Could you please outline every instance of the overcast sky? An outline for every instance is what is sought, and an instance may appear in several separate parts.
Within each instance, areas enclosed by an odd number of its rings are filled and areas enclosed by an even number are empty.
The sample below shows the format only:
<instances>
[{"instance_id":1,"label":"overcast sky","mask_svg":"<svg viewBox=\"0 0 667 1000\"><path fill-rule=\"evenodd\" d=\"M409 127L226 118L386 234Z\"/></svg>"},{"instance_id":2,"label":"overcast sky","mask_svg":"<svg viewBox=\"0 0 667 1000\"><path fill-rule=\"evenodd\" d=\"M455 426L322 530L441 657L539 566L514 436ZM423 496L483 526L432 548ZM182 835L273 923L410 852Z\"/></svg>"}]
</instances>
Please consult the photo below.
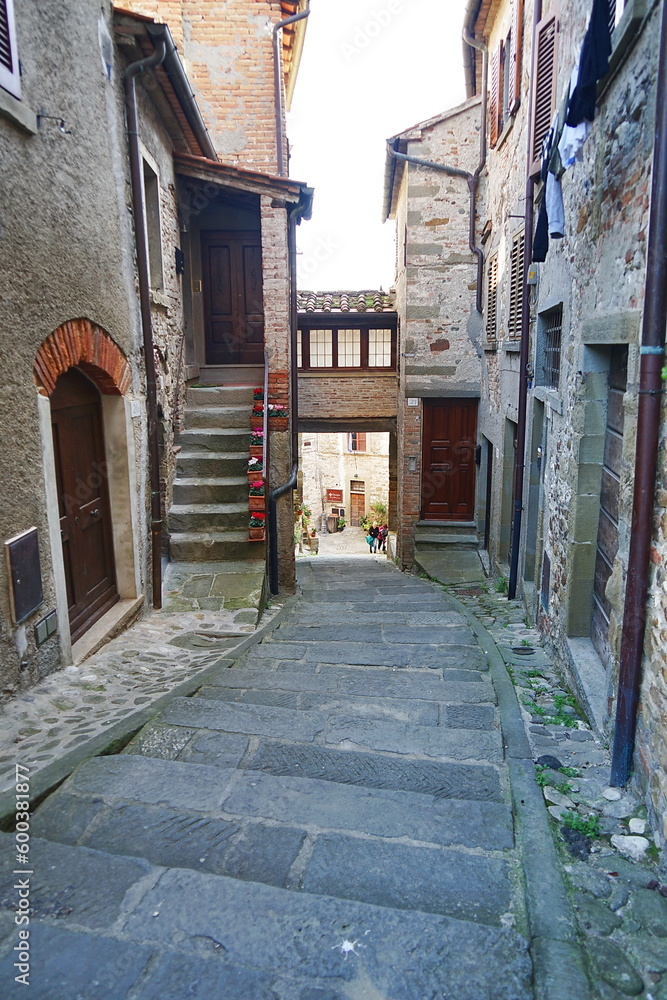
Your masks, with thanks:
<instances>
[{"instance_id":1,"label":"overcast sky","mask_svg":"<svg viewBox=\"0 0 667 1000\"><path fill-rule=\"evenodd\" d=\"M292 152L290 175L315 187L313 219L299 226L299 288L326 290L390 287L394 279L394 222L381 223L381 215L386 139L465 100L461 35L465 0L313 0L288 128Z\"/></svg>"}]
</instances>

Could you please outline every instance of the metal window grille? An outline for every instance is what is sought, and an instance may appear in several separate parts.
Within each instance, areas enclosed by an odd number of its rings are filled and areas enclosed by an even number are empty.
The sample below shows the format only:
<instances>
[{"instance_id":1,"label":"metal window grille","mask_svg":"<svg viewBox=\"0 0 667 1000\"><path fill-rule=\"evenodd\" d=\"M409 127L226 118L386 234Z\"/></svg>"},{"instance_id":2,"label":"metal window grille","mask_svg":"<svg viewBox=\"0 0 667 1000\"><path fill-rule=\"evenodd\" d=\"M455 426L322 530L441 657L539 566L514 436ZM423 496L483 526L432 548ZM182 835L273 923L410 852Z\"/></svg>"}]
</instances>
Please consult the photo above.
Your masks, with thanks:
<instances>
[{"instance_id":1,"label":"metal window grille","mask_svg":"<svg viewBox=\"0 0 667 1000\"><path fill-rule=\"evenodd\" d=\"M497 299L498 271L498 259L497 254L489 259L487 270L487 286L486 335L487 341L495 342L497 334Z\"/></svg>"},{"instance_id":2,"label":"metal window grille","mask_svg":"<svg viewBox=\"0 0 667 1000\"><path fill-rule=\"evenodd\" d=\"M544 362L545 384L552 388L558 388L560 376L562 321L562 305L558 305L543 315L544 328Z\"/></svg>"},{"instance_id":3,"label":"metal window grille","mask_svg":"<svg viewBox=\"0 0 667 1000\"><path fill-rule=\"evenodd\" d=\"M622 15L627 2L627 0L608 0L609 6L609 19L610 29L612 32L619 21Z\"/></svg>"},{"instance_id":4,"label":"metal window grille","mask_svg":"<svg viewBox=\"0 0 667 1000\"><path fill-rule=\"evenodd\" d=\"M0 64L12 73L14 70L14 63L12 49L9 16L6 0L0 0Z\"/></svg>"},{"instance_id":5,"label":"metal window grille","mask_svg":"<svg viewBox=\"0 0 667 1000\"><path fill-rule=\"evenodd\" d=\"M525 248L525 234L521 232L513 238L510 261L510 290L509 301L508 334L511 339L517 339L521 337L523 295L524 258Z\"/></svg>"}]
</instances>

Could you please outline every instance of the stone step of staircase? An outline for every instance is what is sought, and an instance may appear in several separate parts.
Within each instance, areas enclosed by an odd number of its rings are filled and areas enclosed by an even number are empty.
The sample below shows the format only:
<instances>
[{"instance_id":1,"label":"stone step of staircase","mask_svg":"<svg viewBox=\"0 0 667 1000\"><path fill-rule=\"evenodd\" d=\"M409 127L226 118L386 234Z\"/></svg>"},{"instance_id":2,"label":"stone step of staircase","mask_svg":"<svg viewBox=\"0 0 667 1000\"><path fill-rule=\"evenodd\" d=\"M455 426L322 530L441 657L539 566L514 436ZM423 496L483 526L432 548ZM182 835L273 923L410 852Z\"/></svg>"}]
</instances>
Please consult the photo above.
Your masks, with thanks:
<instances>
[{"instance_id":1,"label":"stone step of staircase","mask_svg":"<svg viewBox=\"0 0 667 1000\"><path fill-rule=\"evenodd\" d=\"M236 561L245 560L252 562L263 562L265 558L264 545L260 542L249 542L247 529L241 530L194 532L173 532L170 537L170 554L172 559L179 562L204 562L232 560Z\"/></svg>"},{"instance_id":2,"label":"stone step of staircase","mask_svg":"<svg viewBox=\"0 0 667 1000\"><path fill-rule=\"evenodd\" d=\"M231 476L239 477L246 472L248 459L248 451L227 452L191 451L183 450L178 455L176 461L176 473L178 478L223 478Z\"/></svg>"},{"instance_id":3,"label":"stone step of staircase","mask_svg":"<svg viewBox=\"0 0 667 1000\"><path fill-rule=\"evenodd\" d=\"M195 532L206 533L212 530L229 530L237 529L244 532L247 528L249 515L247 499L244 503L210 504L212 503L172 504L168 517L168 526L171 533L182 533Z\"/></svg>"},{"instance_id":4,"label":"stone step of staircase","mask_svg":"<svg viewBox=\"0 0 667 1000\"><path fill-rule=\"evenodd\" d=\"M251 408L249 404L239 405L195 407L186 407L184 415L185 429L208 428L239 428L248 431Z\"/></svg>"},{"instance_id":5,"label":"stone step of staircase","mask_svg":"<svg viewBox=\"0 0 667 1000\"><path fill-rule=\"evenodd\" d=\"M419 521L415 530L415 546L418 551L432 551L443 547L455 549L478 549L479 545L476 522L457 522Z\"/></svg>"},{"instance_id":6,"label":"stone step of staircase","mask_svg":"<svg viewBox=\"0 0 667 1000\"><path fill-rule=\"evenodd\" d=\"M186 409L220 407L246 407L248 416L252 407L253 397L253 387L242 385L229 385L225 386L204 386L188 387L186 394Z\"/></svg>"},{"instance_id":7,"label":"stone step of staircase","mask_svg":"<svg viewBox=\"0 0 667 1000\"><path fill-rule=\"evenodd\" d=\"M241 503L247 506L248 486L247 476L212 477L179 477L174 480L173 487L173 501L174 505L203 504L237 504Z\"/></svg>"},{"instance_id":8,"label":"stone step of staircase","mask_svg":"<svg viewBox=\"0 0 667 1000\"><path fill-rule=\"evenodd\" d=\"M31 917L31 973L39 984L67 982L67 996L83 995L93 982L104 987L102 995L118 1000L130 995L137 1000L191 996L245 1000L343 1000L376 996L421 1000L428 996L454 996L459 1000L496 997L500 1000L529 1000L532 996L527 942L514 931L502 926L491 901L492 885L481 895L491 903L488 915L482 903L467 920L464 904L454 917L404 907L410 896L419 896L423 879L404 897L401 887L385 893L386 905L324 893L324 885L333 880L340 847L335 838L312 858L308 878L302 877L302 892L174 865L165 869L139 857L48 841L31 838L31 860L35 869L48 874L49 890L34 888ZM345 885L368 851L365 841L356 840L344 860L342 876ZM466 887L470 857L461 854L462 868L450 878L456 890L440 885L441 898L452 898ZM13 952L8 952L0 967L8 983L15 974ZM356 890L360 895L378 873L364 870ZM16 875L2 872L7 894L13 898ZM396 874L408 887L413 870L399 867ZM416 859L421 862L434 849L422 848ZM11 834L1 834L9 856ZM388 844L385 864L392 864L392 846ZM56 996L49 986L39 996ZM41 921L42 913L52 919L48 924Z\"/></svg>"},{"instance_id":9,"label":"stone step of staircase","mask_svg":"<svg viewBox=\"0 0 667 1000\"><path fill-rule=\"evenodd\" d=\"M201 427L182 431L179 435L177 442L181 447L183 452L191 453L206 452L220 453L248 451L250 442L250 429L236 428Z\"/></svg>"}]
</instances>

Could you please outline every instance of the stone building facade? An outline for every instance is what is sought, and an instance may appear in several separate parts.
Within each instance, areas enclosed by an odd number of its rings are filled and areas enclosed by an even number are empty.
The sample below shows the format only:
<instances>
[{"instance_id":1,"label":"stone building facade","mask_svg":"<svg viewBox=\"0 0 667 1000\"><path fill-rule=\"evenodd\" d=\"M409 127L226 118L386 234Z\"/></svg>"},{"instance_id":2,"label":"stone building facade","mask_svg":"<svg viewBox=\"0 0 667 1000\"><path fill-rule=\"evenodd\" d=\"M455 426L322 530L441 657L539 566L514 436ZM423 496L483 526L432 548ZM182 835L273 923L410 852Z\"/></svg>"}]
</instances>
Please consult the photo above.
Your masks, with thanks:
<instances>
[{"instance_id":1,"label":"stone building facade","mask_svg":"<svg viewBox=\"0 0 667 1000\"><path fill-rule=\"evenodd\" d=\"M261 265L263 348L270 358L269 398L289 406L290 281L287 246L289 225L308 212L310 193L304 186L256 169L260 162L275 171L276 133L272 152L248 158L253 170L221 164L172 39L183 40L188 30L181 4L155 4L141 11L67 0L48 10L19 5L6 25L15 72L0 75L0 139L4 178L13 197L4 204L2 222L3 374L0 386L1 419L6 432L1 463L0 529L12 557L0 563L0 677L4 698L84 655L156 599L151 546L151 464L144 333L150 323L155 371L157 453L163 522L169 506L187 383L201 376L201 265L197 260L202 229L232 228L252 215ZM136 84L139 179L133 188L126 118L125 76L128 65L155 55L164 41L163 63L141 74ZM294 585L291 507L283 503L281 544L284 586ZM272 486L284 481L292 464L287 431L274 432ZM272 109L247 105L246 135L267 133L276 116ZM271 3L260 26L271 42L272 25L297 5ZM283 82L290 87L289 66L297 67L294 32L282 45ZM246 40L235 75L257 72L243 54L253 42ZM146 262L145 309L140 309L143 258ZM169 535L162 523L162 554L169 554ZM138 251L138 229L145 233L146 254ZM69 53L72 44L78 52L74 77ZM133 191L140 191L141 214L137 217ZM273 68L261 62L265 80L272 79ZM257 385L257 369L248 373L248 385ZM34 553L32 529L36 529L39 561Z\"/></svg>"},{"instance_id":2,"label":"stone building facade","mask_svg":"<svg viewBox=\"0 0 667 1000\"><path fill-rule=\"evenodd\" d=\"M483 556L494 573L513 579L512 554L517 556L516 590L557 654L592 722L608 737L613 734L632 515L641 328L644 302L661 2L609 3L612 43L608 73L598 82L596 116L579 155L562 176L564 236L551 239L545 261L534 264L527 258L544 193L539 173L542 141L568 94L591 12L589 1L469 0L465 27L478 46L464 45L468 101L459 108L390 140L385 183L385 214L398 220L397 308L401 325L401 386L398 411L401 512L399 555L404 566L411 566L415 522L424 511L423 451L425 399L468 388L479 399L474 519ZM642 782L658 836L667 837L667 683L665 679L664 474L661 470L656 498L652 574L634 772ZM458 214L438 201L461 182L436 168L397 159L396 152L471 170L478 138L481 97L485 102L488 147L479 184L474 232L485 263L478 288L462 225L456 247L446 239L445 222ZM461 352L455 372L450 372L453 343L444 326L439 297L451 313ZM483 47L488 53L488 89L483 93ZM465 189L459 194L458 215L463 220ZM522 494L515 497L515 485L523 474ZM525 414L525 457L520 449ZM522 366L522 335L528 366Z\"/></svg>"},{"instance_id":3,"label":"stone building facade","mask_svg":"<svg viewBox=\"0 0 667 1000\"><path fill-rule=\"evenodd\" d=\"M301 471L303 479L303 501L310 510L312 523L319 528L323 520L342 509L348 526L358 525L360 517L370 514L370 505L377 500L389 506L389 433L373 432L363 433L325 433L301 435Z\"/></svg>"}]
</instances>

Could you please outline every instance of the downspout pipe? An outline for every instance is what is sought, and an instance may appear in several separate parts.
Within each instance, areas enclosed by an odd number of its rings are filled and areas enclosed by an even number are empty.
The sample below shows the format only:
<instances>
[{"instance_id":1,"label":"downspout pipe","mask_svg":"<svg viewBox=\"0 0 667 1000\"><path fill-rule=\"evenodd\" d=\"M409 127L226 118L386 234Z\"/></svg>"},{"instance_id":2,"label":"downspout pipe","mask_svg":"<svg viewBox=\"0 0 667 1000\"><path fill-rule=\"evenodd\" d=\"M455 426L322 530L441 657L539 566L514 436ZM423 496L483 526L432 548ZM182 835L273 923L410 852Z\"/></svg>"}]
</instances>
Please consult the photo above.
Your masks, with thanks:
<instances>
[{"instance_id":1,"label":"downspout pipe","mask_svg":"<svg viewBox=\"0 0 667 1000\"><path fill-rule=\"evenodd\" d=\"M183 108L189 124L205 157L217 161L218 156L202 117L189 81L183 67L168 27L162 24L146 24L146 30L153 43L163 42L165 46L165 55L163 61L163 67Z\"/></svg>"},{"instance_id":2,"label":"downspout pipe","mask_svg":"<svg viewBox=\"0 0 667 1000\"><path fill-rule=\"evenodd\" d=\"M150 285L143 185L143 174L139 141L136 89L136 78L142 73L158 66L163 62L166 54L165 38L155 38L155 50L150 56L132 63L125 69L124 78L133 208L144 356L146 375L151 503L152 602L155 609L162 608L161 550L162 522L157 405L157 385L154 353L150 293Z\"/></svg>"},{"instance_id":3,"label":"downspout pipe","mask_svg":"<svg viewBox=\"0 0 667 1000\"><path fill-rule=\"evenodd\" d=\"M531 175L532 160L529 135L527 142L524 238L524 269L522 289L521 333L519 359L519 381L517 427L517 435L514 464L514 501L512 546L510 556L510 571L508 585L508 599L516 598L522 523L528 392L528 374L530 335L530 286L528 282L528 272L532 261L534 218L534 191L535 183ZM532 54L537 51L537 26L541 18L542 0L535 0L533 12ZM528 122L532 122L534 117L535 89L531 86L528 116Z\"/></svg>"},{"instance_id":4,"label":"downspout pipe","mask_svg":"<svg viewBox=\"0 0 667 1000\"><path fill-rule=\"evenodd\" d=\"M274 25L272 34L274 73L274 91L275 125L277 156L277 174L282 177L286 175L284 159L284 145L282 83L281 75L282 61L280 57L279 40L280 33L285 27L308 17L310 13L310 0L307 1L306 9L279 22Z\"/></svg>"},{"instance_id":5,"label":"downspout pipe","mask_svg":"<svg viewBox=\"0 0 667 1000\"><path fill-rule=\"evenodd\" d=\"M277 595L279 591L278 524L277 517L277 500L285 494L294 490L297 485L299 464L298 441L298 390L297 345L298 314L297 309L297 255L296 232L297 217L303 212L303 206L300 202L288 212L288 250L290 286L290 387L291 451L291 470L286 482L269 493L268 515L269 529L269 587L271 595Z\"/></svg>"},{"instance_id":6,"label":"downspout pipe","mask_svg":"<svg viewBox=\"0 0 667 1000\"><path fill-rule=\"evenodd\" d=\"M661 371L664 361L667 314L667 71L667 3L663 3L660 51L657 63L657 88L650 214L640 361L634 491L620 658L620 663L610 785L618 787L625 785L630 777L634 752L649 582L650 558L663 386Z\"/></svg>"},{"instance_id":7,"label":"downspout pipe","mask_svg":"<svg viewBox=\"0 0 667 1000\"><path fill-rule=\"evenodd\" d=\"M488 69L489 55L487 46L481 41L476 39L469 29L467 20L463 29L463 40L467 45L481 53L482 59L481 90L480 153L478 165L473 174L469 184L471 197L470 206L470 233L469 240L470 248L477 258L477 277L476 306L477 312L481 315L483 311L482 295L484 272L484 256L482 248L475 241L476 203L480 177L486 164L487 152L487 131L488 109L487 91L488 85Z\"/></svg>"}]
</instances>

